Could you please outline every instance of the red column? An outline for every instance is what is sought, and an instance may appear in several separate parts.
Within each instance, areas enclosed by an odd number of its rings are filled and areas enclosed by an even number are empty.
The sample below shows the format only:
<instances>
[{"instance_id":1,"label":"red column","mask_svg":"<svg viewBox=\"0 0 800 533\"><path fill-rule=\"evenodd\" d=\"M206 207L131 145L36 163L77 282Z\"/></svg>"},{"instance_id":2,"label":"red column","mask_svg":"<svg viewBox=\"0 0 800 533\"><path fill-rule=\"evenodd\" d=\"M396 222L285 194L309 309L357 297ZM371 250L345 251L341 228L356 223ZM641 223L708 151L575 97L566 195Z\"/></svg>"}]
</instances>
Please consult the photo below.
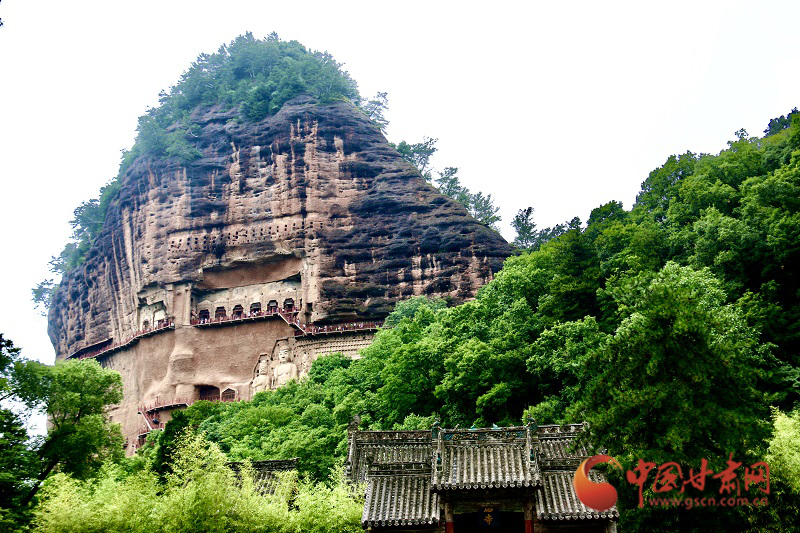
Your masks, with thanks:
<instances>
[{"instance_id":1,"label":"red column","mask_svg":"<svg viewBox=\"0 0 800 533\"><path fill-rule=\"evenodd\" d=\"M446 502L444 510L445 512L445 533L455 533L454 526L454 515L452 505L450 502Z\"/></svg>"},{"instance_id":2,"label":"red column","mask_svg":"<svg viewBox=\"0 0 800 533\"><path fill-rule=\"evenodd\" d=\"M524 503L524 515L525 533L534 533L533 507L533 503L532 500L526 500Z\"/></svg>"}]
</instances>

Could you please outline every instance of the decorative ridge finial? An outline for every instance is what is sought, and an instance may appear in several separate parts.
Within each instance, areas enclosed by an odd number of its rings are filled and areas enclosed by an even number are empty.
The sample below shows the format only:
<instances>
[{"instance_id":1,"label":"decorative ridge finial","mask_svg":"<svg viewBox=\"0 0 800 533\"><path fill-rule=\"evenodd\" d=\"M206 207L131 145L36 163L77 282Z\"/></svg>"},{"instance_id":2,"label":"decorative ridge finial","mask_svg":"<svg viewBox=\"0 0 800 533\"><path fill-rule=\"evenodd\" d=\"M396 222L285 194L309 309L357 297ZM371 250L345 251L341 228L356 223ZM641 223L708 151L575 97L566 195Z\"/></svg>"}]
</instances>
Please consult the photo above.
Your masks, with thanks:
<instances>
[{"instance_id":1,"label":"decorative ridge finial","mask_svg":"<svg viewBox=\"0 0 800 533\"><path fill-rule=\"evenodd\" d=\"M359 428L361 420L361 418L359 414L355 414L352 418L350 422L348 424L348 431L357 431Z\"/></svg>"},{"instance_id":2,"label":"decorative ridge finial","mask_svg":"<svg viewBox=\"0 0 800 533\"><path fill-rule=\"evenodd\" d=\"M436 418L431 426L431 433L432 439L437 439L441 430L440 426L440 422L439 418Z\"/></svg>"}]
</instances>

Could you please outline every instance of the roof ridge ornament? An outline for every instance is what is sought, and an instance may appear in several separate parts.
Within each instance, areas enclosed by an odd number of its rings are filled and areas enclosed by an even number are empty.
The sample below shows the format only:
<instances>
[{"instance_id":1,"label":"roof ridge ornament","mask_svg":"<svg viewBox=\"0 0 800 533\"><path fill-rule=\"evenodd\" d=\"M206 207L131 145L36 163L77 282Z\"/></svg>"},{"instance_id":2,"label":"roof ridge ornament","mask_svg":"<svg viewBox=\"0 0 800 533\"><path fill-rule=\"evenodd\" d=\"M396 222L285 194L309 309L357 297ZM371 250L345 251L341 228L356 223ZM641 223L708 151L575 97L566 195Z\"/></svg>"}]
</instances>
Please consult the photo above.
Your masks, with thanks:
<instances>
[{"instance_id":1,"label":"roof ridge ornament","mask_svg":"<svg viewBox=\"0 0 800 533\"><path fill-rule=\"evenodd\" d=\"M437 417L431 426L431 433L432 439L437 439L441 430L440 423L440 419Z\"/></svg>"}]
</instances>

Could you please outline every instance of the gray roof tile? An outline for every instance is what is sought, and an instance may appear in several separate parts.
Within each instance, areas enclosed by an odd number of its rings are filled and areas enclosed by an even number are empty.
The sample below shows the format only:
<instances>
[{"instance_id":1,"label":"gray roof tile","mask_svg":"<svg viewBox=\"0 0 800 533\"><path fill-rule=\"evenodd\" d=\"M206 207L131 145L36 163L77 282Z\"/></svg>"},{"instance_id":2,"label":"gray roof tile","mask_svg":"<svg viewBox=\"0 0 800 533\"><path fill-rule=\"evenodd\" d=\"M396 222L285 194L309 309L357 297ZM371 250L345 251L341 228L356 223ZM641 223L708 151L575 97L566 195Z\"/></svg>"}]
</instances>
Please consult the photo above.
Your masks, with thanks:
<instances>
[{"instance_id":1,"label":"gray roof tile","mask_svg":"<svg viewBox=\"0 0 800 533\"><path fill-rule=\"evenodd\" d=\"M590 519L603 519L618 518L619 514L616 507L604 512L599 512L587 507L578 499L573 486L574 472L566 471L545 471L542 475L543 491L537 491L536 511L539 519L547 520ZM605 481L605 476L595 471L589 471L590 480L597 483Z\"/></svg>"},{"instance_id":2,"label":"gray roof tile","mask_svg":"<svg viewBox=\"0 0 800 533\"><path fill-rule=\"evenodd\" d=\"M588 508L577 499L572 483L575 469L590 453L584 446L572 448L574 440L584 428L582 424L555 426L467 429L442 429L437 426L431 431L350 431L350 448L347 465L350 478L354 481L366 483L366 498L362 519L363 527L414 526L439 523L441 519L440 498L447 498L444 491L482 489L527 488L535 492L536 510L539 519L572 521L589 519L616 520L619 515L615 507L602 513ZM606 480L600 472L590 471L590 479L598 483Z\"/></svg>"},{"instance_id":3,"label":"gray roof tile","mask_svg":"<svg viewBox=\"0 0 800 533\"><path fill-rule=\"evenodd\" d=\"M431 467L429 463L387 463L370 466L364 509L362 516L362 525L366 527L438 524L440 517L439 496L430 490Z\"/></svg>"},{"instance_id":4,"label":"gray roof tile","mask_svg":"<svg viewBox=\"0 0 800 533\"><path fill-rule=\"evenodd\" d=\"M434 488L438 489L504 487L529 487L535 482L524 440L520 443L498 443L449 445L443 447L441 468L437 467L434 477Z\"/></svg>"},{"instance_id":5,"label":"gray roof tile","mask_svg":"<svg viewBox=\"0 0 800 533\"><path fill-rule=\"evenodd\" d=\"M251 465L253 472L253 481L257 490L263 494L274 494L285 472L296 470L298 458L285 460L273 460L251 461ZM237 475L242 467L243 462L231 462L227 464Z\"/></svg>"}]
</instances>

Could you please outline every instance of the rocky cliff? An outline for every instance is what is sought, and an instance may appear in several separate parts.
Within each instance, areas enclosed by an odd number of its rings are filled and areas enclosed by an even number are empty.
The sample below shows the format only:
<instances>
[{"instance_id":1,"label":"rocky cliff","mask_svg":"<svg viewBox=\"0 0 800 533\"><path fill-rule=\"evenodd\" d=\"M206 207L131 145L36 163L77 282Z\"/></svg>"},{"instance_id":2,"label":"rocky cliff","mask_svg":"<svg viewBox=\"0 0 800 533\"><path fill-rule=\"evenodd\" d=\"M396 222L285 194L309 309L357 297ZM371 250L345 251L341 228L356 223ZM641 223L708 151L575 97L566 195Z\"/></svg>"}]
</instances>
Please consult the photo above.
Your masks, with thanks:
<instances>
[{"instance_id":1,"label":"rocky cliff","mask_svg":"<svg viewBox=\"0 0 800 533\"><path fill-rule=\"evenodd\" d=\"M397 300L420 294L448 297L457 302L470 297L498 270L511 248L498 234L469 217L463 208L424 182L358 109L346 102L323 105L304 95L285 104L280 112L259 122L241 122L235 112L212 107L196 111L191 120L202 127L195 144L203 156L186 165L170 158L139 157L125 173L119 195L109 207L104 228L84 263L65 276L49 313L49 334L60 359L79 351L121 342L137 331L169 318L187 326L207 301L212 313L224 290L228 301L254 302L271 291L290 296L304 322L322 324L385 317ZM186 287L179 299L177 287Z\"/></svg>"}]
</instances>

